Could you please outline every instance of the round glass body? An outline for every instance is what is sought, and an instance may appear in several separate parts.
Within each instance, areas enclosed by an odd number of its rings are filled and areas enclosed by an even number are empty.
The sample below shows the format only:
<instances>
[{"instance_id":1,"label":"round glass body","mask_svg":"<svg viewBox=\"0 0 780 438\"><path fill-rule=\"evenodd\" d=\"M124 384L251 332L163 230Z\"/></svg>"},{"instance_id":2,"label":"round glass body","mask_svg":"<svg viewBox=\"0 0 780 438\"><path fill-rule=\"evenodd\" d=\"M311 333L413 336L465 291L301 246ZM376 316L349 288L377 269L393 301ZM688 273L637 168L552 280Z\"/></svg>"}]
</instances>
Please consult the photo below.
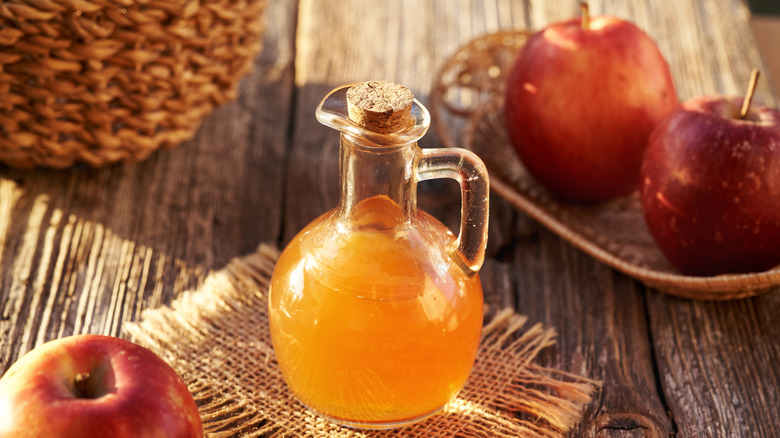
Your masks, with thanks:
<instances>
[{"instance_id":1,"label":"round glass body","mask_svg":"<svg viewBox=\"0 0 780 438\"><path fill-rule=\"evenodd\" d=\"M399 229L392 226L393 214L400 214L399 207L386 198L376 197L359 204L355 221L347 226L339 225L337 210L327 213L306 227L285 249L279 260L271 283L270 320L273 343L281 371L291 390L310 409L338 423L369 428L393 427L415 422L438 411L463 387L473 364L479 342L483 313L483 295L478 275L466 275L444 250L454 237L439 221L422 212L415 215L409 227ZM388 221L376 221L375 215L388 215ZM361 227L363 218L372 225Z\"/></svg>"}]
</instances>

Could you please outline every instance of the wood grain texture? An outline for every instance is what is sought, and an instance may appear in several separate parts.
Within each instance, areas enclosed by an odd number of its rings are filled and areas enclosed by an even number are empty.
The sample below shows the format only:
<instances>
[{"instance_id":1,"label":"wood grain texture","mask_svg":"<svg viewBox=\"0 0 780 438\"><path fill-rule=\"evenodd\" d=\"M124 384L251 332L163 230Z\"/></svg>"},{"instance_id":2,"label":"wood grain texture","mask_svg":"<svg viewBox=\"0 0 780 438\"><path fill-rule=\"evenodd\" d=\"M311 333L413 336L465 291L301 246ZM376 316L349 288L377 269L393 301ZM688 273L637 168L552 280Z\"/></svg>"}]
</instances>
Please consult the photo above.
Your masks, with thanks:
<instances>
[{"instance_id":1,"label":"wood grain texture","mask_svg":"<svg viewBox=\"0 0 780 438\"><path fill-rule=\"evenodd\" d=\"M702 303L670 298L657 293L647 294L660 382L667 394L669 407L677 423L681 436L778 436L780 424L777 407L780 402L780 369L777 365L780 354L780 331L773 322L780 308L780 295L776 291L756 298L727 303Z\"/></svg>"},{"instance_id":2,"label":"wood grain texture","mask_svg":"<svg viewBox=\"0 0 780 438\"><path fill-rule=\"evenodd\" d=\"M217 110L204 120L195 139L171 150L160 151L142 163L98 169L79 167L63 171L38 170L23 172L0 166L0 357L0 372L4 372L17 357L46 340L82 332L122 335L122 322L137 319L143 309L166 303L182 291L197 286L209 270L222 267L232 258L250 252L262 241L284 245L307 223L338 202L338 134L316 122L313 110L329 90L344 83L381 79L408 86L425 105L436 70L459 46L484 33L512 29L535 29L578 14L578 0L343 0L338 2L273 0L267 6L263 53L257 58L254 71L243 80L239 100ZM492 196L487 260L481 274L487 305L494 311L506 306L558 330L558 342L540 357L542 364L604 380L604 387L572 436L780 436L777 407L780 403L780 332L771 317L780 314L779 291L737 302L713 303L685 301L647 289L584 255L498 197ZM747 23L749 13L740 0L697 1L600 0L590 2L592 14L608 13L630 19L655 38L669 62L681 99L712 93L743 94L752 67L764 67ZM459 190L454 182L437 180L419 184L418 204L454 229L460 220ZM777 106L767 82L761 82L754 101ZM422 147L436 147L439 143L432 130L421 142Z\"/></svg>"}]
</instances>

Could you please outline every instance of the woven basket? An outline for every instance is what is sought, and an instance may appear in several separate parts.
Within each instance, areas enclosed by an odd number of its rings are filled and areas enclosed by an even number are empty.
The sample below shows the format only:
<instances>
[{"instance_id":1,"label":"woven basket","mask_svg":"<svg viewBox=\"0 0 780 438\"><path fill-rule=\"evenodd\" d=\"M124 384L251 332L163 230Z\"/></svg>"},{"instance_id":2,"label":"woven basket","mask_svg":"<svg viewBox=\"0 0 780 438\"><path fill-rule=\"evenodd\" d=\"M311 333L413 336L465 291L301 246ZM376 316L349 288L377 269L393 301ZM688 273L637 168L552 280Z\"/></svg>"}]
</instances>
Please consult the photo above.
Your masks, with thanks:
<instances>
[{"instance_id":1,"label":"woven basket","mask_svg":"<svg viewBox=\"0 0 780 438\"><path fill-rule=\"evenodd\" d=\"M174 146L192 137L201 119L215 107L236 98L238 82L249 70L261 46L265 0L7 0L0 3L0 161L19 168L38 166L64 168L81 161L93 166L142 160L157 148Z\"/></svg>"}]
</instances>

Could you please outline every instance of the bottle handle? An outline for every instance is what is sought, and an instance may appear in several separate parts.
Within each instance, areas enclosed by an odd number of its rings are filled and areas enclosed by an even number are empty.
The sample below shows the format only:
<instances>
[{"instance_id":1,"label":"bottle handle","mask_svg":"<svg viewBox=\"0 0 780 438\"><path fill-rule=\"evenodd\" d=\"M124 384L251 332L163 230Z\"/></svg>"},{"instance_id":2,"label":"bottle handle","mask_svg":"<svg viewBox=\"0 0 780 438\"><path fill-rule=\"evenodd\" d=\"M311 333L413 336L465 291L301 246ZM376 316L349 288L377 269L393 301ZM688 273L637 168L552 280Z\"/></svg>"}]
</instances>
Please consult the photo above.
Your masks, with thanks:
<instances>
[{"instance_id":1,"label":"bottle handle","mask_svg":"<svg viewBox=\"0 0 780 438\"><path fill-rule=\"evenodd\" d=\"M460 228L458 237L449 249L450 256L460 264L464 271L470 275L476 274L484 262L485 252L487 241L489 202L489 176L484 164L477 155L465 149L455 148L439 148L435 149L422 149L422 155L418 164L417 175L418 181L442 178L448 178L456 180L460 185L462 202Z\"/></svg>"}]
</instances>

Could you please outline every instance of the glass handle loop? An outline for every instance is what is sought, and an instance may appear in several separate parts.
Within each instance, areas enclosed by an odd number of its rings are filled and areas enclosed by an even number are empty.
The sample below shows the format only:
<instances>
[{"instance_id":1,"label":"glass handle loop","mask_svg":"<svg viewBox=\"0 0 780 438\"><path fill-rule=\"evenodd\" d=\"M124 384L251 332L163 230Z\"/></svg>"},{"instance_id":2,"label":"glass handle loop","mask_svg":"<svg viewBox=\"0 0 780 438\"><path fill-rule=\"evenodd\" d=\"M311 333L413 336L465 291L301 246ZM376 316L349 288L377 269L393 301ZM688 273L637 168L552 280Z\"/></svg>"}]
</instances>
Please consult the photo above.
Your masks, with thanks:
<instances>
[{"instance_id":1,"label":"glass handle loop","mask_svg":"<svg viewBox=\"0 0 780 438\"><path fill-rule=\"evenodd\" d=\"M418 181L442 178L448 178L456 180L460 184L462 201L459 235L450 248L450 254L466 273L473 275L477 273L484 261L487 240L489 205L489 176L484 164L477 155L465 149L455 148L439 148L437 149L422 149L422 156L419 162L417 171Z\"/></svg>"}]
</instances>

